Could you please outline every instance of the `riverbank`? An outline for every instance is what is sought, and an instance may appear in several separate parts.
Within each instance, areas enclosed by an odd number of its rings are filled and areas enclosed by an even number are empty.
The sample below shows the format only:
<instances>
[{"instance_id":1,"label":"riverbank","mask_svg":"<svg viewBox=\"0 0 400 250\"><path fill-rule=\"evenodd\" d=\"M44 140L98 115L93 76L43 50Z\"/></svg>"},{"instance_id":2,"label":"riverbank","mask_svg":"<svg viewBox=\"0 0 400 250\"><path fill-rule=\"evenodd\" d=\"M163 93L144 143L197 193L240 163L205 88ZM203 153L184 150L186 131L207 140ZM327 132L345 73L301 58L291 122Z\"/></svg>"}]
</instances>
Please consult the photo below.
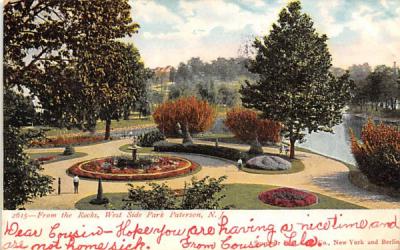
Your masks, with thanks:
<instances>
[{"instance_id":1,"label":"riverbank","mask_svg":"<svg viewBox=\"0 0 400 250\"><path fill-rule=\"evenodd\" d=\"M389 123L393 123L398 126L400 126L400 117L398 118L389 118L373 116L370 116L366 114L356 113L346 113L346 114L352 115L356 117L366 119L366 120L370 118L376 122L376 121L380 122Z\"/></svg>"}]
</instances>

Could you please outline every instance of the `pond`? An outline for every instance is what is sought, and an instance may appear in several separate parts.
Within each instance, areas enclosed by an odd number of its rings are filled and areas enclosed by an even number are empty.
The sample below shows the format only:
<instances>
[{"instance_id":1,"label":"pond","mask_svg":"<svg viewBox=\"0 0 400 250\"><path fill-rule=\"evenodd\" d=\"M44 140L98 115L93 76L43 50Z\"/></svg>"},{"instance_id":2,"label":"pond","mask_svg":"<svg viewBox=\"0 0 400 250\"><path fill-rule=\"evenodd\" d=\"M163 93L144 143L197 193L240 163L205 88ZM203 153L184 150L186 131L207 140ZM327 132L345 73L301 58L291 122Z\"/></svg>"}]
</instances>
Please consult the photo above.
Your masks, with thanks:
<instances>
[{"instance_id":1,"label":"pond","mask_svg":"<svg viewBox=\"0 0 400 250\"><path fill-rule=\"evenodd\" d=\"M367 121L367 119L362 117L357 116L350 114L344 114L343 117L342 123L338 125L333 128L334 133L320 132L307 135L305 143L298 144L298 146L314 151L314 152L334 158L350 164L355 164L355 160L351 152L351 145L349 132L350 128L355 134L357 138L360 138L361 131L363 126ZM391 123L390 125L395 125L395 123ZM376 123L380 121L375 120Z\"/></svg>"},{"instance_id":2,"label":"pond","mask_svg":"<svg viewBox=\"0 0 400 250\"><path fill-rule=\"evenodd\" d=\"M349 130L352 129L357 137L359 138L363 124L365 123L365 119L363 118L348 114L344 114L342 123L333 127L334 133L322 132L323 131L309 134L305 137L306 141L300 144L299 143L296 145L313 151L351 164L355 164L355 160L351 152L350 143L351 145L350 139Z\"/></svg>"},{"instance_id":3,"label":"pond","mask_svg":"<svg viewBox=\"0 0 400 250\"><path fill-rule=\"evenodd\" d=\"M302 143L297 143L297 146L305 148L320 154L328 156L342 161L351 164L355 164L355 160L351 152L350 143L350 138L349 131L351 128L359 139L363 125L367 122L366 118L361 117L350 114L343 114L343 119L341 124L337 125L333 128L334 133L321 132L309 134L305 137L306 141ZM217 119L214 127L211 132L218 133L223 133L227 131L222 122L222 119Z\"/></svg>"}]
</instances>

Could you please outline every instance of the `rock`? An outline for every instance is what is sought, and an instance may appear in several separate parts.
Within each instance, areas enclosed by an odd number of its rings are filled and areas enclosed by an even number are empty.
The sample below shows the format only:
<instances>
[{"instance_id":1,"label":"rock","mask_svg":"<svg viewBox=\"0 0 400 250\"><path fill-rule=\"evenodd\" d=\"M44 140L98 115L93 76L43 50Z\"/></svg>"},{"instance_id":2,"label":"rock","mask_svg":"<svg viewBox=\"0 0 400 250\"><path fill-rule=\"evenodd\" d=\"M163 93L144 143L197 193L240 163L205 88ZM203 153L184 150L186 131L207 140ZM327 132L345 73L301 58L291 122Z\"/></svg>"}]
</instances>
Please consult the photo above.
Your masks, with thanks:
<instances>
[{"instance_id":1,"label":"rock","mask_svg":"<svg viewBox=\"0 0 400 250\"><path fill-rule=\"evenodd\" d=\"M276 156L271 156L261 155L263 156L258 156L250 159L246 162L246 166L250 167L251 168L267 170L287 170L291 168L291 163L288 161L280 157Z\"/></svg>"}]
</instances>

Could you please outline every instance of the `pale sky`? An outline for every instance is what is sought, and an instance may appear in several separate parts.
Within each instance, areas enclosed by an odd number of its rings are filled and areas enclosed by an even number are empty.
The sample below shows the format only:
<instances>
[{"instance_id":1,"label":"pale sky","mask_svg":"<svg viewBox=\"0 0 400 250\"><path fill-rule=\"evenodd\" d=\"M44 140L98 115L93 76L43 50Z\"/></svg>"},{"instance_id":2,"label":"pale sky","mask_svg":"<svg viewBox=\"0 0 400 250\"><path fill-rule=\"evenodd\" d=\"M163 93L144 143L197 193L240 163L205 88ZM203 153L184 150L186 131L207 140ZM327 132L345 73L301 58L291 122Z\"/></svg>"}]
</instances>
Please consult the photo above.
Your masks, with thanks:
<instances>
[{"instance_id":1,"label":"pale sky","mask_svg":"<svg viewBox=\"0 0 400 250\"><path fill-rule=\"evenodd\" d=\"M138 34L134 35L131 39L139 49L147 66L152 67L172 65L177 66L179 62L186 61L192 57L199 57L206 62L221 57L238 57L238 49L250 37L268 34L273 22L277 21L280 10L287 4L288 0L203 0L199 1L173 0L129 0L133 9L132 14L134 21L138 22L141 27ZM347 67L353 64L360 64L367 62L373 66L381 64L392 65L394 60L400 62L400 0L302 0L303 11L310 15L318 32L327 34L334 66Z\"/></svg>"}]
</instances>

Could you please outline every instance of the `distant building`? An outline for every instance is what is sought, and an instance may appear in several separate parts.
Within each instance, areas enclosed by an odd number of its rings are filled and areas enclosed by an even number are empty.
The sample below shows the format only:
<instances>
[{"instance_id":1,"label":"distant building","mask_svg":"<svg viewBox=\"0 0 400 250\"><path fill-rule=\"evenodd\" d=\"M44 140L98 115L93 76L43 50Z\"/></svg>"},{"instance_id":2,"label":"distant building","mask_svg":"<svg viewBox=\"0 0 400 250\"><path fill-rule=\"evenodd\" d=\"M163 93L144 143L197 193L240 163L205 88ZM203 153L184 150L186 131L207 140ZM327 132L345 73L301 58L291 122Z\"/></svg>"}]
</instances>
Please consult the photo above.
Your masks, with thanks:
<instances>
[{"instance_id":1,"label":"distant building","mask_svg":"<svg viewBox=\"0 0 400 250\"><path fill-rule=\"evenodd\" d=\"M157 84L162 84L170 82L171 76L171 72L175 70L174 67L170 66L165 66L167 67L158 67L154 69L153 68L154 74L154 83Z\"/></svg>"}]
</instances>

